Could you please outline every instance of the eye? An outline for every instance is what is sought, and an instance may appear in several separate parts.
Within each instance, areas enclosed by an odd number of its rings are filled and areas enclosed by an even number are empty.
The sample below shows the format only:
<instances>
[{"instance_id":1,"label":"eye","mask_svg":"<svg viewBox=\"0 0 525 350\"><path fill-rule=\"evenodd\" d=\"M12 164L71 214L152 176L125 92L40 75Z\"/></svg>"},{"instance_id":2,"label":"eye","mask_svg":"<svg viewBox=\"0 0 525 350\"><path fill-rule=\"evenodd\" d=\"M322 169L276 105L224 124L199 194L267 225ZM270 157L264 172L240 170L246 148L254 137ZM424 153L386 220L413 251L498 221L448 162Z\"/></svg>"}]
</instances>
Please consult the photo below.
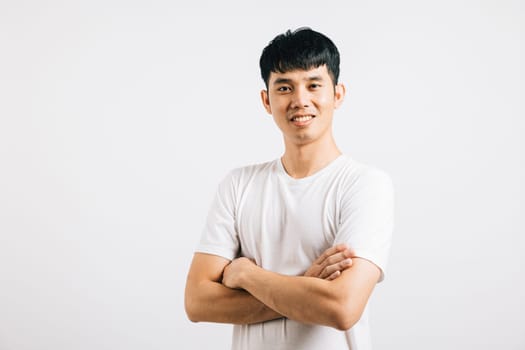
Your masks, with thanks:
<instances>
[{"instance_id":1,"label":"eye","mask_svg":"<svg viewBox=\"0 0 525 350\"><path fill-rule=\"evenodd\" d=\"M310 86L311 89L317 89L322 87L322 85L317 83L312 83Z\"/></svg>"},{"instance_id":2,"label":"eye","mask_svg":"<svg viewBox=\"0 0 525 350\"><path fill-rule=\"evenodd\" d=\"M282 92L286 92L291 91L291 88L287 86L281 86L277 88L277 91Z\"/></svg>"}]
</instances>

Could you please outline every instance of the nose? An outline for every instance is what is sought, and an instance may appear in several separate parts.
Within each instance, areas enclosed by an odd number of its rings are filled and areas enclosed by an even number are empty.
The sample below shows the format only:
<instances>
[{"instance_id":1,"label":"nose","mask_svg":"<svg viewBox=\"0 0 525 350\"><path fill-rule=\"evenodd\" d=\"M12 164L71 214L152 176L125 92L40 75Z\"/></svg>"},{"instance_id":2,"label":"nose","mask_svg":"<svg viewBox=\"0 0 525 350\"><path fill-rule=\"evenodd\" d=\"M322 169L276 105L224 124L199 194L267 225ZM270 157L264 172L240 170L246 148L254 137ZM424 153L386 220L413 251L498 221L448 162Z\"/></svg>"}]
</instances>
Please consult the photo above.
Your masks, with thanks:
<instances>
[{"instance_id":1,"label":"nose","mask_svg":"<svg viewBox=\"0 0 525 350\"><path fill-rule=\"evenodd\" d=\"M309 91L302 87L297 87L294 91L292 95L291 107L295 109L296 108L304 108L309 107L311 102L310 100L310 96Z\"/></svg>"}]
</instances>

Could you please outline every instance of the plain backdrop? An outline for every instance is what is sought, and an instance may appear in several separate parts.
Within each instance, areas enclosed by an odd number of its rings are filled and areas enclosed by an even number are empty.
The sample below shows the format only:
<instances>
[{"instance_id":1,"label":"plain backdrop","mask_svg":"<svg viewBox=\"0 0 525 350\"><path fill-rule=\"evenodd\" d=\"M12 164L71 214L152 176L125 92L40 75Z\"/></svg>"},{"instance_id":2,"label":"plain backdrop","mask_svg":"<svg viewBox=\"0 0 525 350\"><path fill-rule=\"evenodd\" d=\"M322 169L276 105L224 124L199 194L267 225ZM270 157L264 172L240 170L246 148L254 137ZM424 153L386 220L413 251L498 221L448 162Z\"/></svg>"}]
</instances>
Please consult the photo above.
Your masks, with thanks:
<instances>
[{"instance_id":1,"label":"plain backdrop","mask_svg":"<svg viewBox=\"0 0 525 350\"><path fill-rule=\"evenodd\" d=\"M342 54L341 79L347 86L346 102L336 113L334 131L340 149L358 160L381 168L391 174L396 190L396 224L388 274L371 301L374 349L525 349L524 215L524 141L522 42L523 5L518 1L223 1L195 1L184 4L177 1L0 1L0 350L187 349L229 349L231 326L188 322L183 309L183 296L186 274L218 181L233 167L275 159L284 152L280 134L260 103L259 92L263 87L257 63L262 49L275 35L305 25L331 36Z\"/></svg>"}]
</instances>

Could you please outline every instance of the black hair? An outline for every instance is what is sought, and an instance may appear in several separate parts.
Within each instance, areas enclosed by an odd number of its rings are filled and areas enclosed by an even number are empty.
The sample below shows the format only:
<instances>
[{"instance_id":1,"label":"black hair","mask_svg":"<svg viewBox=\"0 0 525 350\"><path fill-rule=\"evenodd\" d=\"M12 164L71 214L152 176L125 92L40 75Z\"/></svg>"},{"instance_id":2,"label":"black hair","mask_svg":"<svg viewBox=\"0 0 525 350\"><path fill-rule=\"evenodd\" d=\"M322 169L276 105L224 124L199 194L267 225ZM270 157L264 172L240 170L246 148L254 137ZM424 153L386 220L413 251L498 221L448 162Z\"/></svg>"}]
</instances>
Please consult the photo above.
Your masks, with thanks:
<instances>
[{"instance_id":1,"label":"black hair","mask_svg":"<svg viewBox=\"0 0 525 350\"><path fill-rule=\"evenodd\" d=\"M301 27L294 31L288 30L284 33L277 36L264 48L260 58L260 68L262 78L268 89L270 73L275 72L283 73L298 69L307 70L321 66L326 64L328 72L332 79L334 86L338 83L340 58L338 49L332 41L325 35L315 31L308 27Z\"/></svg>"}]
</instances>

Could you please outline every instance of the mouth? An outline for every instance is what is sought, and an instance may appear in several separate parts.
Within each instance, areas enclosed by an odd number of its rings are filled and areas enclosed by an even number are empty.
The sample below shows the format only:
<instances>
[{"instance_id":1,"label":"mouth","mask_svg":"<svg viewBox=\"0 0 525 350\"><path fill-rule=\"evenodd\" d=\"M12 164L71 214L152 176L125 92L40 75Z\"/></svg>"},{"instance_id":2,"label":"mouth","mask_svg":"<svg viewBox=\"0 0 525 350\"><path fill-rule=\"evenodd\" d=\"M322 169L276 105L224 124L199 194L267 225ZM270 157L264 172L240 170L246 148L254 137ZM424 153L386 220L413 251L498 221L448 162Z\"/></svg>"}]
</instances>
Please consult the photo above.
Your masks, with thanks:
<instances>
[{"instance_id":1,"label":"mouth","mask_svg":"<svg viewBox=\"0 0 525 350\"><path fill-rule=\"evenodd\" d=\"M291 118L290 119L291 122L297 124L302 124L310 122L311 120L315 118L315 115L296 115Z\"/></svg>"}]
</instances>

